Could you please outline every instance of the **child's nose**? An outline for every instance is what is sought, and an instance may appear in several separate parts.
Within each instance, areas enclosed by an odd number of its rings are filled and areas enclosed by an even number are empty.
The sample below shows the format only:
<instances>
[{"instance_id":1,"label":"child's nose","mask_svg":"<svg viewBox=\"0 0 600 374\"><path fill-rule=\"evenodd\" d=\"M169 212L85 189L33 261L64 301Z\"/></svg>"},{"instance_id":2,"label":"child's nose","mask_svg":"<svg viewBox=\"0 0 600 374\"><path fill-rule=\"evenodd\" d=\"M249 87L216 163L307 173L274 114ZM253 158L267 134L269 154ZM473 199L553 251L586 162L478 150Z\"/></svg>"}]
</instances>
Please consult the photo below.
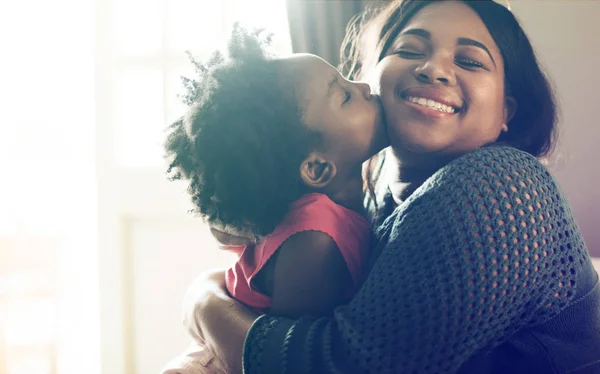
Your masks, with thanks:
<instances>
[{"instance_id":1,"label":"child's nose","mask_svg":"<svg viewBox=\"0 0 600 374\"><path fill-rule=\"evenodd\" d=\"M356 82L357 85L360 92L366 100L371 100L371 90L370 86L366 83L362 82Z\"/></svg>"}]
</instances>

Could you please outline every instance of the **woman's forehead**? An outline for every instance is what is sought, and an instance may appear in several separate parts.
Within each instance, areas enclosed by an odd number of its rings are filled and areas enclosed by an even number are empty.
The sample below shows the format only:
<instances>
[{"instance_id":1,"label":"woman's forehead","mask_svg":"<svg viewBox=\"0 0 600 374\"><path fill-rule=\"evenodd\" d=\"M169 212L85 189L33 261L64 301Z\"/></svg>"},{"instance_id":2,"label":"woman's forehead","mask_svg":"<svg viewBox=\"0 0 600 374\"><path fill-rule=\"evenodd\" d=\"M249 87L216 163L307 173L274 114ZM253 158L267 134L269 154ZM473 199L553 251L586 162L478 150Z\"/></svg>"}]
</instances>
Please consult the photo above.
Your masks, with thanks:
<instances>
[{"instance_id":1,"label":"woman's forehead","mask_svg":"<svg viewBox=\"0 0 600 374\"><path fill-rule=\"evenodd\" d=\"M422 29L428 31L431 35L433 39L442 37L449 38L468 38L481 41L482 42L495 44L486 26L477 13L467 5L460 1L444 1L434 3L423 8L408 21L400 34L410 29Z\"/></svg>"}]
</instances>

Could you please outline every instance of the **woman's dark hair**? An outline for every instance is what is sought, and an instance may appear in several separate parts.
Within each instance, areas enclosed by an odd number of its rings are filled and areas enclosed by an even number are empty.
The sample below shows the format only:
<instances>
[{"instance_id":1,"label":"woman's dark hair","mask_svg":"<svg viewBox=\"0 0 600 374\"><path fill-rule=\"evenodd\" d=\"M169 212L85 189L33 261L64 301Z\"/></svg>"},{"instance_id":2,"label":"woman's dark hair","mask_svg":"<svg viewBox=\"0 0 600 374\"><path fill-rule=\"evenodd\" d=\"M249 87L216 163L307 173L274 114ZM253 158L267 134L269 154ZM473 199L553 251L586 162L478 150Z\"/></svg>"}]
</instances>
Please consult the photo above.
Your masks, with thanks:
<instances>
[{"instance_id":1,"label":"woman's dark hair","mask_svg":"<svg viewBox=\"0 0 600 374\"><path fill-rule=\"evenodd\" d=\"M554 148L557 136L557 108L552 88L537 59L529 40L513 14L508 9L492 0L463 0L463 2L476 12L486 26L490 34L499 48L504 62L506 94L515 98L518 106L515 114L509 124L509 131L502 134L498 141L529 153L536 157L547 157ZM361 78L383 58L397 36L415 14L428 5L444 0L431 1L411 0L397 0L383 8L372 8L357 17L349 24L342 48L341 65L340 69L345 76L355 79Z\"/></svg>"},{"instance_id":2,"label":"woman's dark hair","mask_svg":"<svg viewBox=\"0 0 600 374\"><path fill-rule=\"evenodd\" d=\"M282 83L281 63L269 56L267 49L270 40L259 32L250 32L236 25L229 42L227 58L216 51L205 65L190 57L197 74L196 78L182 78L188 93L182 97L190 107L188 113L169 127L165 148L169 165L167 173L170 180L184 179L189 181L188 191L195 207L194 211L212 224L218 224L238 232L249 233L259 236L269 234L283 218L292 203L305 192L300 177L300 166L320 137L306 127L302 119L302 110L292 89Z\"/></svg>"}]
</instances>

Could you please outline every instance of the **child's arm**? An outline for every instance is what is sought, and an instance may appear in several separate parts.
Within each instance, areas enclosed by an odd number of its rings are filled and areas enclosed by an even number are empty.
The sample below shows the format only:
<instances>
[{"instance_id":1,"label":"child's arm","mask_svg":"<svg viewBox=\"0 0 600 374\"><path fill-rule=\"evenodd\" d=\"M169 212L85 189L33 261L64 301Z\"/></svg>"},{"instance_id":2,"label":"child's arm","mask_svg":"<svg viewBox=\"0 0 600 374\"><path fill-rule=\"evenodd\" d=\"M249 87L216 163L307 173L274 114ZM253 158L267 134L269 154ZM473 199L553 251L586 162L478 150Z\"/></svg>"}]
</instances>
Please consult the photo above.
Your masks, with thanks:
<instances>
[{"instance_id":1,"label":"child's arm","mask_svg":"<svg viewBox=\"0 0 600 374\"><path fill-rule=\"evenodd\" d=\"M318 231L305 231L293 235L284 242L261 272L265 271L264 278L269 283L267 287L271 291L272 303L268 313L281 316L294 317L310 315L315 316L329 315L336 306L344 302L347 290L352 283L351 276L344 259L338 247L332 238L325 233Z\"/></svg>"}]
</instances>

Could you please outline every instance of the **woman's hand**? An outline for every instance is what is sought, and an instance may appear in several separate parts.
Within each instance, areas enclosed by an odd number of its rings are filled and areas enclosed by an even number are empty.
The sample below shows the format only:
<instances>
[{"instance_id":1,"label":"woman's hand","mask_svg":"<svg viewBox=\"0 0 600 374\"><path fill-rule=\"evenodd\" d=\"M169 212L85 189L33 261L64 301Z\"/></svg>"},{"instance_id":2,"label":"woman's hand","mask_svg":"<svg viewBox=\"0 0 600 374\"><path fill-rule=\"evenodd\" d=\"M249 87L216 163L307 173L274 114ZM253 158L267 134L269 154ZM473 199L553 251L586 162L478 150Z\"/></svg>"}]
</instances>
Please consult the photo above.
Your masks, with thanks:
<instances>
[{"instance_id":1,"label":"woman's hand","mask_svg":"<svg viewBox=\"0 0 600 374\"><path fill-rule=\"evenodd\" d=\"M182 322L184 326L193 339L200 343L204 343L204 337L202 331L200 322L203 318L204 313L206 306L210 301L211 297L217 294L228 295L225 286L225 271L222 269L211 271L200 276L192 283L185 293L182 305Z\"/></svg>"},{"instance_id":2,"label":"woman's hand","mask_svg":"<svg viewBox=\"0 0 600 374\"><path fill-rule=\"evenodd\" d=\"M242 304L233 299L226 290L224 271L218 270L206 274L196 279L186 292L183 305L183 323L192 337L197 341L205 344L221 363L227 373L242 373L242 360L244 343L247 333L258 315L254 313Z\"/></svg>"},{"instance_id":3,"label":"woman's hand","mask_svg":"<svg viewBox=\"0 0 600 374\"><path fill-rule=\"evenodd\" d=\"M198 277L190 286L185 293L182 308L182 322L192 337L199 342L203 342L204 339L200 325L203 315L209 296L218 296L222 298L229 298L225 285L225 270L220 269L210 271ZM252 240L248 237L235 235L229 233L223 228L211 224L210 231L217 243L222 246L242 246L252 244Z\"/></svg>"},{"instance_id":4,"label":"woman's hand","mask_svg":"<svg viewBox=\"0 0 600 374\"><path fill-rule=\"evenodd\" d=\"M225 270L221 269L208 272L195 279L185 293L182 308L182 323L192 338L197 342L206 346L217 358L228 373L242 373L242 365L243 346L247 332L258 315L252 312L232 298L226 289L225 280ZM221 228L212 226L211 233L221 246L242 246L254 243L251 238L232 234Z\"/></svg>"}]
</instances>

